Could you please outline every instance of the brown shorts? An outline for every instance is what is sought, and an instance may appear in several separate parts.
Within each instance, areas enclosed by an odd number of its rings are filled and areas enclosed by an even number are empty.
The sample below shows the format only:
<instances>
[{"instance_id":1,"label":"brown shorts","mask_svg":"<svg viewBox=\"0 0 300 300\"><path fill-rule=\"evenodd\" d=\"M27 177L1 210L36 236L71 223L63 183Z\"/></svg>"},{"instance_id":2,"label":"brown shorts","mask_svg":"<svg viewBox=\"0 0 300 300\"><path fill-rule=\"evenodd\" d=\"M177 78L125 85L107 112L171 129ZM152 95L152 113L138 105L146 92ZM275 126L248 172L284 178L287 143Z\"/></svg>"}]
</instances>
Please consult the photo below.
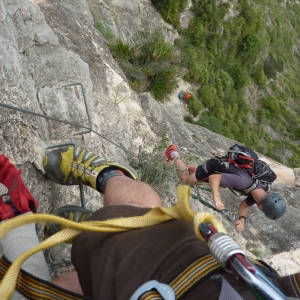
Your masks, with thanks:
<instances>
[{"instance_id":1,"label":"brown shorts","mask_svg":"<svg viewBox=\"0 0 300 300\"><path fill-rule=\"evenodd\" d=\"M74 239L72 250L72 261L77 272L84 294L94 299L129 299L136 290L144 283L154 279L159 282L168 284L193 262L199 258L210 253L206 244L198 239L194 232L193 226L183 220L173 220L155 226L118 233L102 233L84 232ZM88 220L105 220L114 218L145 215L150 209L130 206L117 205L115 206L107 206L96 211ZM186 295L183 299L218 299L219 289L212 280L208 279L198 285ZM221 273L236 289L244 299L256 299L245 284L237 280L232 274Z\"/></svg>"}]
</instances>

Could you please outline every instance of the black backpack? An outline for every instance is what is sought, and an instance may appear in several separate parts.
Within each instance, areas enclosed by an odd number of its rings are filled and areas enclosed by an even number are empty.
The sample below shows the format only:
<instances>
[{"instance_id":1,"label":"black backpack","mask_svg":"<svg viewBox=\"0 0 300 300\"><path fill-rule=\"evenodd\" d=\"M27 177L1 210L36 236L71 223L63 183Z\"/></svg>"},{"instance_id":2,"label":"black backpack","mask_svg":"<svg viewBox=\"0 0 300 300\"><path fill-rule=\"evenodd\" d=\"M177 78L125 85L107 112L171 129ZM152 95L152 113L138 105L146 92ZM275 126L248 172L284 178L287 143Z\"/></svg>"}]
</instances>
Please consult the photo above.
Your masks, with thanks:
<instances>
[{"instance_id":1,"label":"black backpack","mask_svg":"<svg viewBox=\"0 0 300 300\"><path fill-rule=\"evenodd\" d=\"M256 153L248 147L236 144L231 146L228 151L226 156L228 161L247 171L253 179L258 180L265 183L270 183L274 182L277 177L273 170L263 161L258 159L258 157Z\"/></svg>"}]
</instances>

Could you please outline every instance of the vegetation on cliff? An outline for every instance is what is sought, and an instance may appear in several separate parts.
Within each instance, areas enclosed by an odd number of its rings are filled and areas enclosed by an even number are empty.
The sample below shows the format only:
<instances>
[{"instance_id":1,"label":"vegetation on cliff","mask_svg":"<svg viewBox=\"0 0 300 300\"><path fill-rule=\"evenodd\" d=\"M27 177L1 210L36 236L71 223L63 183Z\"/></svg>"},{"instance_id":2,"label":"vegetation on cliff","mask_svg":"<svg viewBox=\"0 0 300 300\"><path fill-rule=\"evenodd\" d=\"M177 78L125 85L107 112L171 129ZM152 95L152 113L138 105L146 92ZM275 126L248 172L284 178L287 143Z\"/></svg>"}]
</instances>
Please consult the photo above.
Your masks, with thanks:
<instances>
[{"instance_id":1,"label":"vegetation on cliff","mask_svg":"<svg viewBox=\"0 0 300 300\"><path fill-rule=\"evenodd\" d=\"M209 0L193 0L192 10L194 17L190 19L188 27L184 29L180 26L180 13L186 8L187 0L170 0L162 1L152 0L153 5L166 21L170 23L178 30L180 37L173 46L166 44L159 33L139 32L133 45L128 45L119 40L110 42L111 51L123 69L133 89L138 92L149 90L157 100L164 101L176 86L176 77L183 74L185 80L190 82L195 89L189 92L193 95L186 103L189 109L189 115L185 116L186 121L206 127L215 132L243 143L272 158L293 167L300 167L300 149L297 145L300 135L299 104L300 100L299 45L298 33L300 29L300 6L296 1L242 0L236 2Z\"/></svg>"}]
</instances>

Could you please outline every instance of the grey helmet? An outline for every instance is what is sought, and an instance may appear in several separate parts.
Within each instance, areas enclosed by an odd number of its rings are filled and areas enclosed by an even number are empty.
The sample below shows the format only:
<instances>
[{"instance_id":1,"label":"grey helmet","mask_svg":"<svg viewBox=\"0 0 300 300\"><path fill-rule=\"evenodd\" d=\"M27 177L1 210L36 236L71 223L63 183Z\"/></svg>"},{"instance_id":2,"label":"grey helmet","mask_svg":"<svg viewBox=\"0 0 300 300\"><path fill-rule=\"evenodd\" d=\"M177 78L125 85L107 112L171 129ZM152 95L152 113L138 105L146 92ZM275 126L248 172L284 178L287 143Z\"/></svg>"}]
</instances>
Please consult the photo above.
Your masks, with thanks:
<instances>
[{"instance_id":1,"label":"grey helmet","mask_svg":"<svg viewBox=\"0 0 300 300\"><path fill-rule=\"evenodd\" d=\"M286 205L285 201L282 197L275 193L269 193L267 197L263 200L262 205L265 216L270 219L274 220L278 219L283 216L286 210Z\"/></svg>"}]
</instances>

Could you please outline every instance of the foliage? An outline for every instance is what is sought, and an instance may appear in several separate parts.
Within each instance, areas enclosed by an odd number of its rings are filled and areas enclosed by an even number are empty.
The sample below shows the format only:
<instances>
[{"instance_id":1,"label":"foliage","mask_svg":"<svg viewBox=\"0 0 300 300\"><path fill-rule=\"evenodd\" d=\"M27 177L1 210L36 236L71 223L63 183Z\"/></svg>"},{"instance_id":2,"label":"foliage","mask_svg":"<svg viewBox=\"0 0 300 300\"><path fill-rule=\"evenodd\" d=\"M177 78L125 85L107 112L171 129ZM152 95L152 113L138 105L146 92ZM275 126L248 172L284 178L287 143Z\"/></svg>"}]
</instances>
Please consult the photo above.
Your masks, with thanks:
<instances>
[{"instance_id":1,"label":"foliage","mask_svg":"<svg viewBox=\"0 0 300 300\"><path fill-rule=\"evenodd\" d=\"M263 98L261 99L262 107L267 110L269 111L269 116L272 117L276 117L278 116L280 111L280 107L278 101L275 97L271 97L267 98Z\"/></svg>"},{"instance_id":2,"label":"foliage","mask_svg":"<svg viewBox=\"0 0 300 300\"><path fill-rule=\"evenodd\" d=\"M264 65L264 69L265 75L269 78L275 79L277 75L278 72L282 72L284 67L284 64L282 59L269 58L265 63Z\"/></svg>"},{"instance_id":3,"label":"foliage","mask_svg":"<svg viewBox=\"0 0 300 300\"><path fill-rule=\"evenodd\" d=\"M277 1L240 0L235 4L236 15L228 15L230 4L215 0L193 0L192 8L194 15L186 29L180 28L179 15L187 4L187 0L151 0L153 5L166 21L175 26L180 35L173 46L166 43L159 33L140 32L135 36L134 45L123 45L119 40L112 52L127 77L130 84L137 92L150 91L158 101L163 101L165 97L174 87L177 69L184 70L184 79L198 88L197 93L188 103L189 114L184 117L185 121L198 124L257 149L262 153L278 160L285 157L284 153L292 153L288 160L290 166L300 165L300 152L293 142L299 139L300 90L300 59L299 44L300 20L300 6L290 1L285 3L284 10L281 3ZM276 140L270 136L278 136Z\"/></svg>"},{"instance_id":4,"label":"foliage","mask_svg":"<svg viewBox=\"0 0 300 300\"><path fill-rule=\"evenodd\" d=\"M267 80L267 78L264 72L263 64L261 63L248 70L250 71L250 75L253 80L258 86L262 88L266 86Z\"/></svg>"},{"instance_id":5,"label":"foliage","mask_svg":"<svg viewBox=\"0 0 300 300\"><path fill-rule=\"evenodd\" d=\"M190 123L192 123L193 125L194 121L194 120L192 116L190 115L185 115L184 117L184 121Z\"/></svg>"},{"instance_id":6,"label":"foliage","mask_svg":"<svg viewBox=\"0 0 300 300\"><path fill-rule=\"evenodd\" d=\"M134 37L134 45L135 43L134 52L134 61L138 64L143 65L152 61L156 61L158 62L172 60L174 55L173 51L173 46L165 42L165 41L162 35L159 31L150 32L146 30L144 30L136 33Z\"/></svg>"},{"instance_id":7,"label":"foliage","mask_svg":"<svg viewBox=\"0 0 300 300\"><path fill-rule=\"evenodd\" d=\"M202 114L201 118L196 122L196 124L207 128L212 131L219 134L223 134L223 130L222 132L223 125L221 120L215 116L214 115Z\"/></svg>"},{"instance_id":8,"label":"foliage","mask_svg":"<svg viewBox=\"0 0 300 300\"><path fill-rule=\"evenodd\" d=\"M157 145L155 145L151 152L143 151L139 153L138 159L134 158L130 161L130 165L137 171L138 175L138 179L146 183L147 183L155 189L161 197L165 197L168 193L170 186L175 186L176 183L174 177L175 172L175 168L173 164L171 166L163 164L162 161L163 160L162 155L163 151L167 148L168 144L168 140L166 136L162 136L161 139Z\"/></svg>"},{"instance_id":9,"label":"foliage","mask_svg":"<svg viewBox=\"0 0 300 300\"><path fill-rule=\"evenodd\" d=\"M235 64L229 69L228 70L229 75L231 76L234 82L234 86L236 90L240 90L241 89L246 85L246 80L247 82L246 76L247 76L245 71L242 67L241 65Z\"/></svg>"},{"instance_id":10,"label":"foliage","mask_svg":"<svg viewBox=\"0 0 300 300\"><path fill-rule=\"evenodd\" d=\"M254 34L250 34L243 38L241 47L242 49L242 53L243 51L245 55L249 57L254 57L262 50L262 46L263 46L261 38L258 35Z\"/></svg>"},{"instance_id":11,"label":"foliage","mask_svg":"<svg viewBox=\"0 0 300 300\"><path fill-rule=\"evenodd\" d=\"M197 117L201 109L201 105L199 101L192 96L188 103L188 107L189 111L193 116L193 117Z\"/></svg>"},{"instance_id":12,"label":"foliage","mask_svg":"<svg viewBox=\"0 0 300 300\"><path fill-rule=\"evenodd\" d=\"M114 58L128 62L127 61L131 58L132 52L132 50L130 46L119 39L116 40L110 43L110 48L111 52L114 57Z\"/></svg>"},{"instance_id":13,"label":"foliage","mask_svg":"<svg viewBox=\"0 0 300 300\"><path fill-rule=\"evenodd\" d=\"M188 0L162 0L164 1L158 0L151 0L152 3L155 8L162 16L168 23L172 24L175 28L179 28L180 24L179 17L179 13L187 6Z\"/></svg>"},{"instance_id":14,"label":"foliage","mask_svg":"<svg viewBox=\"0 0 300 300\"><path fill-rule=\"evenodd\" d=\"M153 97L158 101L163 102L168 94L172 93L176 86L176 74L177 68L174 62L175 58L173 46L165 42L160 32L156 31L152 32L146 31L138 31L134 37L132 46L119 39L113 41L109 44L110 50L124 72L132 88L139 93L146 91L150 91Z\"/></svg>"},{"instance_id":15,"label":"foliage","mask_svg":"<svg viewBox=\"0 0 300 300\"><path fill-rule=\"evenodd\" d=\"M154 76L153 77L153 81L151 85L151 93L155 99L159 100L157 101L163 102L164 99L167 94L171 94L172 92L176 87L177 82L175 78L175 74L176 70L174 67L169 70L163 71Z\"/></svg>"}]
</instances>

